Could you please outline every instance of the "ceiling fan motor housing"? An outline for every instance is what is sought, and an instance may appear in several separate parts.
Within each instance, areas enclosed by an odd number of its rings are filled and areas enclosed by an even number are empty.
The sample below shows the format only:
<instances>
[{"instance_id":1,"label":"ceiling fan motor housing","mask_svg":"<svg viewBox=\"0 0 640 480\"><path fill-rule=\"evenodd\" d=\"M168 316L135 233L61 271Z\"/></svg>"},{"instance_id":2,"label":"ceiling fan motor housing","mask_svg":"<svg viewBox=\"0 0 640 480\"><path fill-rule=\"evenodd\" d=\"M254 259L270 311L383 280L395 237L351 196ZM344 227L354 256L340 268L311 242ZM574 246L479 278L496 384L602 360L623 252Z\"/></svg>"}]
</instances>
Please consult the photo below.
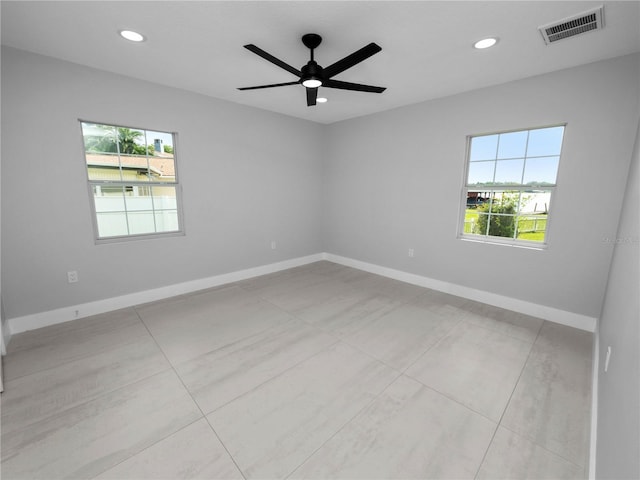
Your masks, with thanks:
<instances>
[{"instance_id":1,"label":"ceiling fan motor housing","mask_svg":"<svg viewBox=\"0 0 640 480\"><path fill-rule=\"evenodd\" d=\"M310 60L306 65L301 68L302 75L301 82L311 79L315 79L322 80L323 76L322 77L323 68L314 61Z\"/></svg>"}]
</instances>

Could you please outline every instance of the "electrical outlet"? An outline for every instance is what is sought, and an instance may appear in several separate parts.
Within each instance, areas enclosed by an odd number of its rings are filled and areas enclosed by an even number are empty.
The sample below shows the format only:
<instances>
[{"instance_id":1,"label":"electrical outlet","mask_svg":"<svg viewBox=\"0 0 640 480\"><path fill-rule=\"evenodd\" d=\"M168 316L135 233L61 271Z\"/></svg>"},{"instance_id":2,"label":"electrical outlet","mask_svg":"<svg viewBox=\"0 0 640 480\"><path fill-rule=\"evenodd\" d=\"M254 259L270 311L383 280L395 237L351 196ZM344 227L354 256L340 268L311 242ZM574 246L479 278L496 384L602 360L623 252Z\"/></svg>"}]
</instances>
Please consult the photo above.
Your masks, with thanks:
<instances>
[{"instance_id":1,"label":"electrical outlet","mask_svg":"<svg viewBox=\"0 0 640 480\"><path fill-rule=\"evenodd\" d=\"M77 283L78 281L78 272L76 271L68 271L67 274L68 279L68 283Z\"/></svg>"},{"instance_id":2,"label":"electrical outlet","mask_svg":"<svg viewBox=\"0 0 640 480\"><path fill-rule=\"evenodd\" d=\"M611 346L608 346L605 360L604 370L605 374L608 370L611 356L612 351Z\"/></svg>"},{"instance_id":3,"label":"electrical outlet","mask_svg":"<svg viewBox=\"0 0 640 480\"><path fill-rule=\"evenodd\" d=\"M408 256L410 257L414 257L414 249L410 248L408 251Z\"/></svg>"}]
</instances>

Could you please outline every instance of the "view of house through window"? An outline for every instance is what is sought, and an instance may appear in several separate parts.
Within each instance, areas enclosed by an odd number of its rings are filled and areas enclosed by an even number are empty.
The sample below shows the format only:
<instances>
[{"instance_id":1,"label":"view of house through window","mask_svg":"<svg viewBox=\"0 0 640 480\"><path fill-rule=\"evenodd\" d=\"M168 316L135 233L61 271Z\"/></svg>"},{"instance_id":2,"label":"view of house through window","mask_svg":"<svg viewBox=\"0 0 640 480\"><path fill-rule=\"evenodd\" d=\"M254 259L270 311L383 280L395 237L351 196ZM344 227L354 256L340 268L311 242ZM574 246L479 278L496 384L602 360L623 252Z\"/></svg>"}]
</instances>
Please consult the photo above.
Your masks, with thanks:
<instances>
[{"instance_id":1,"label":"view of house through window","mask_svg":"<svg viewBox=\"0 0 640 480\"><path fill-rule=\"evenodd\" d=\"M85 122L81 122L87 171L95 212L95 221L98 239L176 232L182 231L179 211L179 198L174 147L174 137L172 133Z\"/></svg>"},{"instance_id":2,"label":"view of house through window","mask_svg":"<svg viewBox=\"0 0 640 480\"><path fill-rule=\"evenodd\" d=\"M545 244L547 239L547 228L552 196L555 187L564 131L564 126L551 127L470 137L464 192L466 200L461 229L462 237L481 239L486 238L514 244Z\"/></svg>"}]
</instances>

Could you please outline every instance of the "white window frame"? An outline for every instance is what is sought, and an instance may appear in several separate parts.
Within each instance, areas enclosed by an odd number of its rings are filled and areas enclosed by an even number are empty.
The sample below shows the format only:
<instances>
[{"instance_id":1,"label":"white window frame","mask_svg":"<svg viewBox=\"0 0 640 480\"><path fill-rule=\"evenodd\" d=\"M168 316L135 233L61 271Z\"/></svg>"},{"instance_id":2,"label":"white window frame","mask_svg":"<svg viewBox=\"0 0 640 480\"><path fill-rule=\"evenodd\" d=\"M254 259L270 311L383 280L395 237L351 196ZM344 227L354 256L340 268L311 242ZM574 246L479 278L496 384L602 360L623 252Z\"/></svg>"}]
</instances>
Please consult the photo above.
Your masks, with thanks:
<instances>
[{"instance_id":1,"label":"white window frame","mask_svg":"<svg viewBox=\"0 0 640 480\"><path fill-rule=\"evenodd\" d=\"M184 219L182 204L182 186L179 181L178 166L178 136L176 132L168 132L163 129L159 129L144 127L138 127L83 119L79 120L83 167L86 175L91 212L95 244L101 244L158 238L185 236ZM89 178L89 171L86 158L86 151L82 123L102 125L118 128L125 128L146 131L152 131L171 134L173 145L173 154L174 182L133 181L127 180L116 181L108 180L93 180ZM100 188L104 186L119 187L131 187L135 190L140 187L170 186L175 188L178 226L177 230L146 233L132 233L125 235L119 235L100 237L96 205L94 194L94 187Z\"/></svg>"},{"instance_id":2,"label":"white window frame","mask_svg":"<svg viewBox=\"0 0 640 480\"><path fill-rule=\"evenodd\" d=\"M545 126L517 129L470 135L466 139L466 148L463 179L461 193L460 211L458 225L458 238L465 241L542 250L547 249L549 242L551 228L553 224L551 210L557 186L557 180L558 174L556 174L556 183L549 186L533 186L518 184L487 186L468 185L468 178L470 165L471 145L473 138L478 137L519 132L528 132L550 128L563 127L565 135L567 123L562 123ZM468 192L482 190L486 192L507 192L516 191L522 193L526 191L535 190L549 192L550 198L549 202L550 206L547 213L544 242L517 239L517 225L512 238L493 236L486 234L473 234L465 233L465 224ZM559 162L561 161L564 144L564 135L559 157ZM515 217L517 220L519 208L519 198Z\"/></svg>"}]
</instances>

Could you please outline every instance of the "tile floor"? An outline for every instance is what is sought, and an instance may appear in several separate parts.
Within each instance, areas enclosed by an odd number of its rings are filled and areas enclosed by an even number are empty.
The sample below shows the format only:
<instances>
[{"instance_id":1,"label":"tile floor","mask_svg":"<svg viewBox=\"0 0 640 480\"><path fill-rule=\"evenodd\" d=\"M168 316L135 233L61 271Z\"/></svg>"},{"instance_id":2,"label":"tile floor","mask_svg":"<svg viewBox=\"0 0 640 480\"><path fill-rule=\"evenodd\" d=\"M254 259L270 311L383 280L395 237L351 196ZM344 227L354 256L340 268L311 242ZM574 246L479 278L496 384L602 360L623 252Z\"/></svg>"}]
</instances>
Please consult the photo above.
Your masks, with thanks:
<instances>
[{"instance_id":1,"label":"tile floor","mask_svg":"<svg viewBox=\"0 0 640 480\"><path fill-rule=\"evenodd\" d=\"M172 479L185 478L353 478L454 479L586 478L590 416L591 334L327 262L317 263L196 293L15 335L5 358L5 390L1 398L2 478Z\"/></svg>"}]
</instances>

